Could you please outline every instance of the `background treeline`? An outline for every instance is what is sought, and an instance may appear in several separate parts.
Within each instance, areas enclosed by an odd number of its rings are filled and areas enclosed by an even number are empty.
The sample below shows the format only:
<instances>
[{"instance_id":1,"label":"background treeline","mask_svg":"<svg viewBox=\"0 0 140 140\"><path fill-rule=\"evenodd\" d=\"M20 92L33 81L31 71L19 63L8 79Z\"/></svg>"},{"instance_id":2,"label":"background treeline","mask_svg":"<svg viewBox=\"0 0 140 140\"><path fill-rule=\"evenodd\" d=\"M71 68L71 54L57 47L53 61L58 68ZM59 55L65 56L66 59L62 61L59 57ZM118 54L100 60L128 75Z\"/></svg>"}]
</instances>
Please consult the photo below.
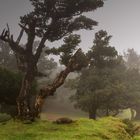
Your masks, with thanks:
<instances>
[{"instance_id":1,"label":"background treeline","mask_svg":"<svg viewBox=\"0 0 140 140\"><path fill-rule=\"evenodd\" d=\"M59 100L64 101L65 110L67 105L67 107L74 111L72 106L74 103L74 107L78 108L83 111L88 113L90 118L95 119L98 115L98 117L111 115L114 116L121 112L124 109L130 108L131 109L136 110L138 119L140 115L139 111L140 103L140 75L139 71L140 65L140 56L133 50L135 49L130 49L122 55L119 55L115 48L109 45L111 37L106 31L101 30L95 34L95 38L93 42L93 45L86 54L87 60L89 61L89 65L81 71L75 74L71 79L67 78L67 81L63 87L58 90L60 94L56 95L50 99L48 97L47 102L52 102L54 106L54 104L60 104ZM21 83L22 75L17 69L16 64L16 59L14 54L9 48L7 44L1 41L0 42L0 104L1 105L0 112L6 112L12 115L16 113L16 99L18 95L20 88ZM43 53L38 64L40 72L40 77L36 78L35 83L32 88L32 93L36 94L38 88L42 86L46 81L50 82L59 70L64 68L58 67L54 59L50 59ZM48 110L51 110L52 104L48 104ZM35 46L39 42L35 42ZM73 103L69 104L71 100ZM45 112L45 106L44 109Z\"/></svg>"}]
</instances>

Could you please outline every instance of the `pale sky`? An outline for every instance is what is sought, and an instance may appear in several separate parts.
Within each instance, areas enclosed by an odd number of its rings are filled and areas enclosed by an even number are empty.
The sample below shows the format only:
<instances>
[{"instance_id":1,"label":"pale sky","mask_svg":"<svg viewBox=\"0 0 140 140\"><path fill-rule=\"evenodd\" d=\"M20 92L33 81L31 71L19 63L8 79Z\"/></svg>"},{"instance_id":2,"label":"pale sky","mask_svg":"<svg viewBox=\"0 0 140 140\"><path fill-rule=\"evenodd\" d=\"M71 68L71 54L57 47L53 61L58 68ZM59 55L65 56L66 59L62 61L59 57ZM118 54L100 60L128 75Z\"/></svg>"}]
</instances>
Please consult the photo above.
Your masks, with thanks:
<instances>
[{"instance_id":1,"label":"pale sky","mask_svg":"<svg viewBox=\"0 0 140 140\"><path fill-rule=\"evenodd\" d=\"M92 44L95 32L96 32L101 29L106 30L109 34L113 36L111 40L111 45L113 46L121 53L129 48L134 48L140 55L140 0L106 0L103 8L98 9L93 13L89 13L88 16L99 22L99 25L92 31L83 31L77 32L82 35L82 41L81 46L84 50L88 50L88 48L92 46ZM19 17L23 15L31 10L31 8L30 4L28 0L0 0L0 32L5 26L7 22L11 28L11 32L16 36L19 32L19 28L17 28ZM56 42L55 45L57 45Z\"/></svg>"}]
</instances>

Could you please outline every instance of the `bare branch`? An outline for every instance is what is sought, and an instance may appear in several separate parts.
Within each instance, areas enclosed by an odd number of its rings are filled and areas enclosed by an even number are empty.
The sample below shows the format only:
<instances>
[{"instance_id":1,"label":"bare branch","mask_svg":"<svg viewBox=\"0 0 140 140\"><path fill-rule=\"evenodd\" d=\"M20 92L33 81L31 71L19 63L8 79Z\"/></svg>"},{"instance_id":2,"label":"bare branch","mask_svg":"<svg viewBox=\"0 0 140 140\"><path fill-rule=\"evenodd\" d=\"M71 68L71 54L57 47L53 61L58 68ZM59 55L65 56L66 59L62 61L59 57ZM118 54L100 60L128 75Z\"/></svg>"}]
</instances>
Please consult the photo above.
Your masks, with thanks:
<instances>
[{"instance_id":1,"label":"bare branch","mask_svg":"<svg viewBox=\"0 0 140 140\"><path fill-rule=\"evenodd\" d=\"M5 32L5 27L2 32L1 36L3 36Z\"/></svg>"},{"instance_id":2,"label":"bare branch","mask_svg":"<svg viewBox=\"0 0 140 140\"><path fill-rule=\"evenodd\" d=\"M19 35L16 41L17 44L19 44L23 35L24 31L24 27L23 29L22 27ZM25 24L25 26L26 26L26 25Z\"/></svg>"},{"instance_id":3,"label":"bare branch","mask_svg":"<svg viewBox=\"0 0 140 140\"><path fill-rule=\"evenodd\" d=\"M6 29L3 29L3 30L0 36L0 39L6 42L8 42L7 36L7 32Z\"/></svg>"},{"instance_id":4,"label":"bare branch","mask_svg":"<svg viewBox=\"0 0 140 140\"><path fill-rule=\"evenodd\" d=\"M18 53L24 55L25 53L25 52L24 48L21 47L13 41L9 41L11 42L8 42L12 50L16 53ZM11 38L13 38L12 35Z\"/></svg>"},{"instance_id":5,"label":"bare branch","mask_svg":"<svg viewBox=\"0 0 140 140\"><path fill-rule=\"evenodd\" d=\"M35 62L37 63L40 56L44 47L45 47L46 38L45 34L41 41L37 49L35 56Z\"/></svg>"},{"instance_id":6,"label":"bare branch","mask_svg":"<svg viewBox=\"0 0 140 140\"><path fill-rule=\"evenodd\" d=\"M8 23L7 24L7 33L8 33L7 37L9 38L10 34L10 29Z\"/></svg>"},{"instance_id":7,"label":"bare branch","mask_svg":"<svg viewBox=\"0 0 140 140\"><path fill-rule=\"evenodd\" d=\"M28 34L29 33L29 29L27 28L25 28L27 27L21 24L18 25Z\"/></svg>"},{"instance_id":8,"label":"bare branch","mask_svg":"<svg viewBox=\"0 0 140 140\"><path fill-rule=\"evenodd\" d=\"M0 37L0 39L4 41L9 43L10 41L10 29L8 23L7 25L7 29L4 29L1 34Z\"/></svg>"},{"instance_id":9,"label":"bare branch","mask_svg":"<svg viewBox=\"0 0 140 140\"><path fill-rule=\"evenodd\" d=\"M3 30L0 36L0 39L8 43L9 45L13 51L20 54L24 54L25 52L25 50L16 43L13 38L13 35L10 35L10 31L8 23L7 26L7 30L5 29Z\"/></svg>"}]
</instances>

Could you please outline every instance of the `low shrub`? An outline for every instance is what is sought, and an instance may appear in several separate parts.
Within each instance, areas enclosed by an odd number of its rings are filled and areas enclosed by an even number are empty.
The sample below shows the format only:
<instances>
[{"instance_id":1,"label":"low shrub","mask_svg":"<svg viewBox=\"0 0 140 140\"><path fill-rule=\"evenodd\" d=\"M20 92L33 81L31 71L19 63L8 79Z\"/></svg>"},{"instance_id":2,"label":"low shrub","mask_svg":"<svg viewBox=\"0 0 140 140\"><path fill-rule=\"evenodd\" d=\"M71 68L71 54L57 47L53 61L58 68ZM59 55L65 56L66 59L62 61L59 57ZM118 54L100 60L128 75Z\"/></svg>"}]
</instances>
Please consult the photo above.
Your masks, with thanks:
<instances>
[{"instance_id":1,"label":"low shrub","mask_svg":"<svg viewBox=\"0 0 140 140\"><path fill-rule=\"evenodd\" d=\"M65 117L61 118L60 118L55 121L54 122L54 123L59 124L69 124L74 122L72 119Z\"/></svg>"},{"instance_id":2,"label":"low shrub","mask_svg":"<svg viewBox=\"0 0 140 140\"><path fill-rule=\"evenodd\" d=\"M135 134L135 128L136 130L135 125L131 120L127 119L125 119L124 118L123 123L126 124L126 129L125 127L126 132L130 134L132 136L136 135Z\"/></svg>"},{"instance_id":3,"label":"low shrub","mask_svg":"<svg viewBox=\"0 0 140 140\"><path fill-rule=\"evenodd\" d=\"M0 123L6 122L12 119L13 118L9 115L5 113L0 113Z\"/></svg>"}]
</instances>

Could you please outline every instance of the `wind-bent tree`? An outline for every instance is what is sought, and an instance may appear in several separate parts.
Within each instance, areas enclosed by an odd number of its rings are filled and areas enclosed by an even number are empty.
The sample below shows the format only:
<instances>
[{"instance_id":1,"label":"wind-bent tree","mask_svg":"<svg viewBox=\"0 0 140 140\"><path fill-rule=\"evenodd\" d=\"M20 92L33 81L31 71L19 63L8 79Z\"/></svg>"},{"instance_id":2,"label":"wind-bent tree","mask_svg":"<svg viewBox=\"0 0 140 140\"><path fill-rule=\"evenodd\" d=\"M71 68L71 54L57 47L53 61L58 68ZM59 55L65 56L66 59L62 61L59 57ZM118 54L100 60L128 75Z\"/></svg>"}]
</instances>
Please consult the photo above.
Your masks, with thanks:
<instances>
[{"instance_id":1,"label":"wind-bent tree","mask_svg":"<svg viewBox=\"0 0 140 140\"><path fill-rule=\"evenodd\" d=\"M45 42L48 41L54 42L52 41L58 40L65 36L70 34L74 31L79 31L77 30L84 29L91 30L93 26L97 25L97 22L83 15L83 13L93 11L99 7L103 7L103 0L30 0L33 7L33 11L26 15L20 18L19 24L21 28L21 31L17 40L14 40L13 36L10 32L9 26L7 24L7 29L3 31L0 37L3 41L7 42L15 53L17 57L18 61L18 66L24 63L25 71L24 77L23 79L21 88L18 99L17 97L18 113L19 117L25 119L29 118L33 118L38 115L42 104L45 97L53 94L58 87L62 85L65 79L70 72L81 69L82 65L76 61L77 57L81 54L81 50L79 48L73 56L70 48L68 52L71 56L66 66L66 69L59 74L51 85L47 85L42 89L40 91L33 105L31 105L30 96L30 91L32 83L36 75L37 69L37 64L43 49L45 46ZM20 45L20 41L22 37L24 32L26 33L27 37L27 42L25 48ZM33 44L36 37L40 38L40 42L34 55L33 51ZM46 51L47 54L54 53L58 54L55 48L51 49L48 48ZM66 54L67 57L67 50L62 48L62 52L64 50L63 54ZM68 44L69 47L71 48L71 44Z\"/></svg>"},{"instance_id":2,"label":"wind-bent tree","mask_svg":"<svg viewBox=\"0 0 140 140\"><path fill-rule=\"evenodd\" d=\"M3 41L0 40L0 92L0 99L1 111L4 112L12 114L12 116L15 115L13 116L17 115L16 99L18 96L22 79L22 75L17 68L16 62L16 58L13 52L10 48L8 44ZM45 76L45 78L49 79L49 74L51 74L51 71L57 68L57 63L52 59L47 58L45 52L43 52L38 62L38 66L37 81L41 79ZM39 88L39 83L34 80L34 84L32 86L32 90L30 91L33 96L37 93L35 89ZM36 41L34 43L34 53L39 42L37 41ZM22 69L23 71L25 70L23 69ZM38 83L38 87L37 84L37 82ZM23 46L24 48L24 45Z\"/></svg>"}]
</instances>

